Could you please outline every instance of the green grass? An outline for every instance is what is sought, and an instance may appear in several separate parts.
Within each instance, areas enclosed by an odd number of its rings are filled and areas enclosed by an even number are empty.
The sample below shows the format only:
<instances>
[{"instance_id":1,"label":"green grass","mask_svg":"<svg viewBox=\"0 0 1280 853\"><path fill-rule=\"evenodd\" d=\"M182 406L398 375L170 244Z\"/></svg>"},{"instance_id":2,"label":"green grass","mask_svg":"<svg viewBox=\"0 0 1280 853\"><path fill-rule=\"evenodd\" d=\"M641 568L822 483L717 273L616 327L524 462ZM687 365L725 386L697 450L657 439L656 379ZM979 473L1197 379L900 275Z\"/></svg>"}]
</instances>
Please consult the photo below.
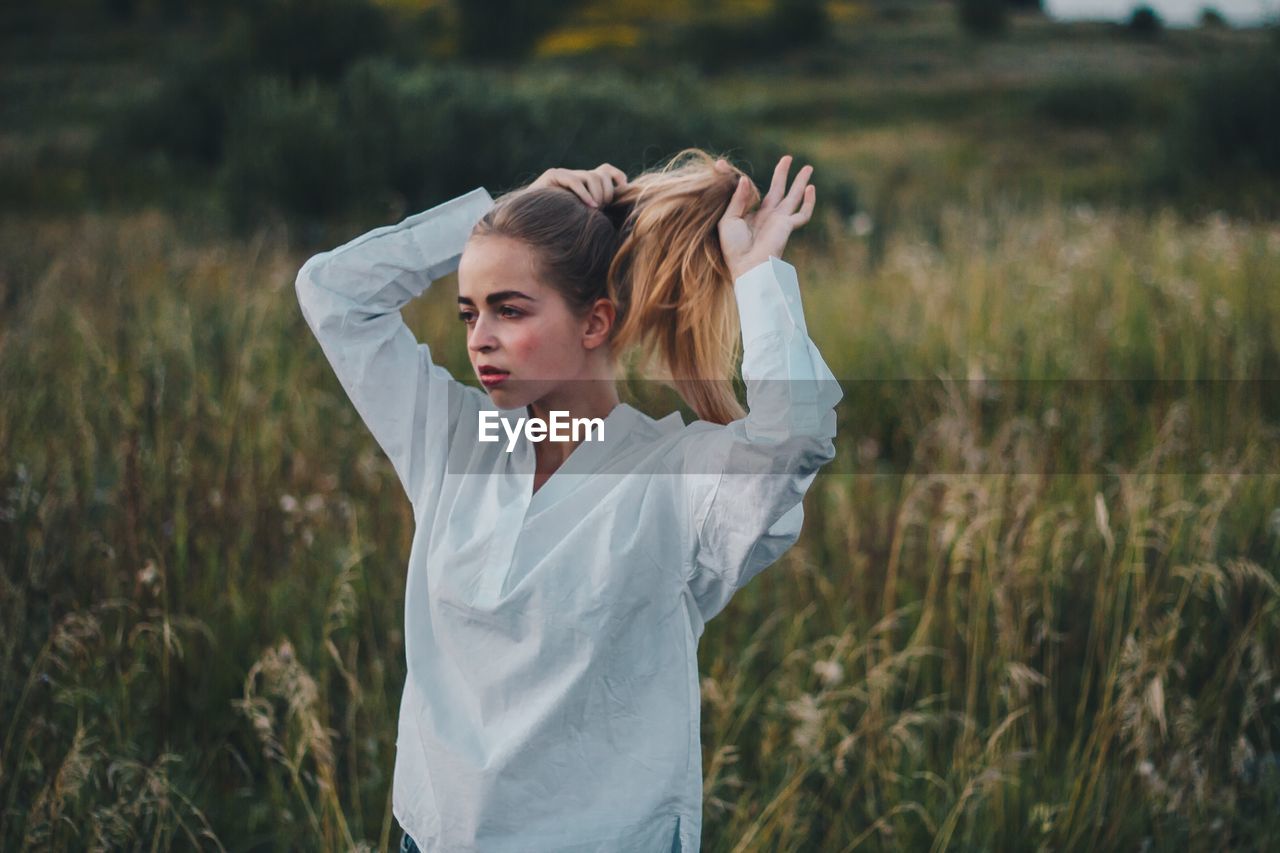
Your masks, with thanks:
<instances>
[{"instance_id":1,"label":"green grass","mask_svg":"<svg viewBox=\"0 0 1280 853\"><path fill-rule=\"evenodd\" d=\"M23 264L31 288L18 294L0 351L3 388L4 703L5 842L76 846L99 834L127 845L187 846L206 826L227 849L384 843L402 652L400 594L412 523L394 476L350 409L297 314L291 284L301 257L269 233L249 245L203 244L159 215L5 224L4 263ZM901 428L902 405L842 413L841 471L816 481L801 544L737 596L702 638L708 850L870 847L1006 847L1030 837L1056 848L1201 845L1274 833L1274 789L1247 777L1248 757L1274 751L1280 681L1270 667L1277 638L1277 424L1256 406L1232 412L1240 442L1198 466L1160 467L1178 432L1163 422L1138 437L1141 453L1124 469L1079 466L1048 473L1071 445L1045 424L979 423L965 407L943 410L905 436L920 455L905 474L880 474L876 436ZM1275 354L1276 292L1280 239L1274 228L1045 206L1039 210L948 209L940 249L909 229L894 235L874 271L864 241L797 253L812 333L840 377L1247 377ZM445 281L409 312L411 324L447 358L456 338ZM1145 418L1141 409L1097 415Z\"/></svg>"}]
</instances>

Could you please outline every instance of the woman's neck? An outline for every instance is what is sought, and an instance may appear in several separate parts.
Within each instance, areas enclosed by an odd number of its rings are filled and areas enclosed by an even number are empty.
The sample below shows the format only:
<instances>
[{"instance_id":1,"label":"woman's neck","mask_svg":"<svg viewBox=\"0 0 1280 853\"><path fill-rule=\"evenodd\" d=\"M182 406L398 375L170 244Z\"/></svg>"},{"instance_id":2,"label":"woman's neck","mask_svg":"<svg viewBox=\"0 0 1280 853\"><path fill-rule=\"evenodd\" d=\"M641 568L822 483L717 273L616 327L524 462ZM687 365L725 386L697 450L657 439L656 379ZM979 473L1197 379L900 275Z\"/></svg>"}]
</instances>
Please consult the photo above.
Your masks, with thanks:
<instances>
[{"instance_id":1,"label":"woman's neck","mask_svg":"<svg viewBox=\"0 0 1280 853\"><path fill-rule=\"evenodd\" d=\"M529 416L549 422L553 411L565 412L568 419L583 418L594 418L605 419L620 402L616 388L616 382L612 380L593 380L567 383L562 393L549 395L526 406ZM542 441L535 444L538 470L553 470L569 456L580 442L564 441Z\"/></svg>"}]
</instances>

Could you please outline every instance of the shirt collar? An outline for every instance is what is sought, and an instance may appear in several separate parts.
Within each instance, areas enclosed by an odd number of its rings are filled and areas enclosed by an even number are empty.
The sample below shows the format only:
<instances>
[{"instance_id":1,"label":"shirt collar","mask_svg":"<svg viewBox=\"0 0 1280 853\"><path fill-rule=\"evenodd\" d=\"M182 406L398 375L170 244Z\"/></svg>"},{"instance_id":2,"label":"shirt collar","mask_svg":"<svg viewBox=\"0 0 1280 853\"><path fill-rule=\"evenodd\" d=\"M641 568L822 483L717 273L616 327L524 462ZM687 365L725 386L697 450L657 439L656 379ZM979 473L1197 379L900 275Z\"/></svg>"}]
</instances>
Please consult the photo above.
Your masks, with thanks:
<instances>
[{"instance_id":1,"label":"shirt collar","mask_svg":"<svg viewBox=\"0 0 1280 853\"><path fill-rule=\"evenodd\" d=\"M581 484L587 475L593 474L604 464L611 452L619 448L636 426L640 413L629 404L619 402L603 420L602 440L582 441L562 464L532 496L529 509L531 513L537 508L548 506L571 492ZM522 454L519 461L522 480L530 490L537 458L530 445L529 452Z\"/></svg>"}]
</instances>

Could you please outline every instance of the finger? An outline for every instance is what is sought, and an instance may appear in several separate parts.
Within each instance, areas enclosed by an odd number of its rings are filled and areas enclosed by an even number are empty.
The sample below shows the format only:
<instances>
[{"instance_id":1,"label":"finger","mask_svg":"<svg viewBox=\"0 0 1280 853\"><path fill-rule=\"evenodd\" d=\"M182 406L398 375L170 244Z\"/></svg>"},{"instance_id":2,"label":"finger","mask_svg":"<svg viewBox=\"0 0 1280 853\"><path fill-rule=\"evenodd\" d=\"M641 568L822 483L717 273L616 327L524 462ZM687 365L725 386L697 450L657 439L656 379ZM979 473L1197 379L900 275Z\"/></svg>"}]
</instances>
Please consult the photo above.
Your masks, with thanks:
<instances>
[{"instance_id":1,"label":"finger","mask_svg":"<svg viewBox=\"0 0 1280 853\"><path fill-rule=\"evenodd\" d=\"M593 171L587 171L582 174L582 178L592 199L594 206L598 207L602 204L603 198L603 188L604 180L602 176Z\"/></svg>"},{"instance_id":2,"label":"finger","mask_svg":"<svg viewBox=\"0 0 1280 853\"><path fill-rule=\"evenodd\" d=\"M565 181L564 186L576 194L583 202L589 206L596 207L595 201L585 181L581 177L574 179Z\"/></svg>"},{"instance_id":3,"label":"finger","mask_svg":"<svg viewBox=\"0 0 1280 853\"><path fill-rule=\"evenodd\" d=\"M781 157L775 168L769 190L765 197L761 201L761 210L767 209L779 203L786 189L786 182L792 160L792 155L788 154Z\"/></svg>"},{"instance_id":4,"label":"finger","mask_svg":"<svg viewBox=\"0 0 1280 853\"><path fill-rule=\"evenodd\" d=\"M555 173L555 168L545 170L538 178L529 185L529 188L547 188L559 186L559 182Z\"/></svg>"},{"instance_id":5,"label":"finger","mask_svg":"<svg viewBox=\"0 0 1280 853\"><path fill-rule=\"evenodd\" d=\"M809 185L805 188L804 197L804 202L799 212L790 217L793 227L803 225L809 221L813 212L816 202L816 187L813 185Z\"/></svg>"},{"instance_id":6,"label":"finger","mask_svg":"<svg viewBox=\"0 0 1280 853\"><path fill-rule=\"evenodd\" d=\"M607 163L598 166L598 170L606 174L618 187L626 186L628 180L626 174L622 170Z\"/></svg>"},{"instance_id":7,"label":"finger","mask_svg":"<svg viewBox=\"0 0 1280 853\"><path fill-rule=\"evenodd\" d=\"M578 176L571 170L563 168L556 168L548 171L545 175L549 186L562 188L572 191L577 180Z\"/></svg>"},{"instance_id":8,"label":"finger","mask_svg":"<svg viewBox=\"0 0 1280 853\"><path fill-rule=\"evenodd\" d=\"M597 199L602 207L612 202L615 190L612 176L596 172L595 176L599 192Z\"/></svg>"},{"instance_id":9,"label":"finger","mask_svg":"<svg viewBox=\"0 0 1280 853\"><path fill-rule=\"evenodd\" d=\"M750 195L750 179L743 175L739 180L734 192L731 196L729 203L723 218L741 218L745 215Z\"/></svg>"},{"instance_id":10,"label":"finger","mask_svg":"<svg viewBox=\"0 0 1280 853\"><path fill-rule=\"evenodd\" d=\"M782 203L782 208L785 212L793 213L802 200L809 180L813 172L813 166L806 164L798 172L790 190Z\"/></svg>"}]
</instances>

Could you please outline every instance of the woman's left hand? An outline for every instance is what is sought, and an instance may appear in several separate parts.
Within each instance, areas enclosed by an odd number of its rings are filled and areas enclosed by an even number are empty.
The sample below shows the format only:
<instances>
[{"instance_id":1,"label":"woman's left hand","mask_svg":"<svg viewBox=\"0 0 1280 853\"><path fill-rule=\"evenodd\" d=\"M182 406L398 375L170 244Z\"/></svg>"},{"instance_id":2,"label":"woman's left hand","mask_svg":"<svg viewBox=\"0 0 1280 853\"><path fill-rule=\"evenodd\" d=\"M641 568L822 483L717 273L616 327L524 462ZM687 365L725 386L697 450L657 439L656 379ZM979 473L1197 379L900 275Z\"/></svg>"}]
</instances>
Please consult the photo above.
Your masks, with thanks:
<instances>
[{"instance_id":1,"label":"woman's left hand","mask_svg":"<svg viewBox=\"0 0 1280 853\"><path fill-rule=\"evenodd\" d=\"M592 170L580 170L564 168L553 168L546 171L528 186L528 189L558 187L574 192L584 203L593 208L598 208L611 202L617 190L627 186L627 177L624 172L608 163L604 163Z\"/></svg>"},{"instance_id":2,"label":"woman's left hand","mask_svg":"<svg viewBox=\"0 0 1280 853\"><path fill-rule=\"evenodd\" d=\"M718 226L721 248L734 280L772 256L780 258L791 232L809 221L815 205L816 188L807 183L813 172L812 166L806 165L799 170L789 192L785 187L793 156L785 154L776 165L769 191L754 212L746 212L750 195L750 178L742 177ZM729 165L722 160L715 165L723 171L730 171Z\"/></svg>"}]
</instances>

